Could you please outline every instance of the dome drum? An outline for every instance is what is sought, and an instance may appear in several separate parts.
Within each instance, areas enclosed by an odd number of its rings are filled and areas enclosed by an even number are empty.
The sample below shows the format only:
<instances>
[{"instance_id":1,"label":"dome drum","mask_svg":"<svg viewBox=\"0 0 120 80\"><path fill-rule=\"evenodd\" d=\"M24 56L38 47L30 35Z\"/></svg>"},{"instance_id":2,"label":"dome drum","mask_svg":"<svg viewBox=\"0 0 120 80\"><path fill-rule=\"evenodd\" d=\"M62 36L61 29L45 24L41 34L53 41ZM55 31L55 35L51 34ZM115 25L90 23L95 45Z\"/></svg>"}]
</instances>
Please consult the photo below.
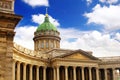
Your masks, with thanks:
<instances>
[{"instance_id":1,"label":"dome drum","mask_svg":"<svg viewBox=\"0 0 120 80\"><path fill-rule=\"evenodd\" d=\"M48 39L60 41L62 39L60 37L50 36L52 37L48 36L50 37L46 36L47 37L43 36L39 36L32 39L35 41L44 39Z\"/></svg>"},{"instance_id":2,"label":"dome drum","mask_svg":"<svg viewBox=\"0 0 120 80\"><path fill-rule=\"evenodd\" d=\"M35 32L34 35L38 36L45 35L58 36L59 38L60 33L57 31L52 31L54 30L50 31L45 31Z\"/></svg>"},{"instance_id":3,"label":"dome drum","mask_svg":"<svg viewBox=\"0 0 120 80\"><path fill-rule=\"evenodd\" d=\"M56 27L51 23L50 23L48 15L46 15L45 18L44 22L39 26L38 27L35 33L34 34L34 38L33 38L35 45L34 43L34 47L35 51L48 51L53 49L60 48L60 41L61 39L59 35L61 34L58 32Z\"/></svg>"}]
</instances>

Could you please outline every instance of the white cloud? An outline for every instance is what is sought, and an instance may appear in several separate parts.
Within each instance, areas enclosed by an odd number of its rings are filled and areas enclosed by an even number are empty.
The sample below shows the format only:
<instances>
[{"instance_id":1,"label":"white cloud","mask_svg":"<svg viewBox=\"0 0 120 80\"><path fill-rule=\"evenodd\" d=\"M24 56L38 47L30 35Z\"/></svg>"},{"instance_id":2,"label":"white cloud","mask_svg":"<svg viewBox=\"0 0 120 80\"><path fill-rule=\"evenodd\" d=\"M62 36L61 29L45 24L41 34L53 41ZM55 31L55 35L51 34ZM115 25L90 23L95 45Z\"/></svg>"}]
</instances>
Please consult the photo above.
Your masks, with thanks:
<instances>
[{"instance_id":1,"label":"white cloud","mask_svg":"<svg viewBox=\"0 0 120 80\"><path fill-rule=\"evenodd\" d=\"M33 7L38 6L49 6L49 4L48 0L23 0L24 2Z\"/></svg>"},{"instance_id":2,"label":"white cloud","mask_svg":"<svg viewBox=\"0 0 120 80\"><path fill-rule=\"evenodd\" d=\"M39 15L32 15L32 18L33 22L38 23L36 24L40 24L44 22L45 15L41 14L37 14ZM51 23L52 23L56 26L60 26L60 25L57 19L55 19L49 15L49 19Z\"/></svg>"},{"instance_id":3,"label":"white cloud","mask_svg":"<svg viewBox=\"0 0 120 80\"><path fill-rule=\"evenodd\" d=\"M113 4L118 2L118 0L99 0L100 2L105 3Z\"/></svg>"},{"instance_id":4,"label":"white cloud","mask_svg":"<svg viewBox=\"0 0 120 80\"><path fill-rule=\"evenodd\" d=\"M103 25L105 29L110 30L119 30L120 28L120 21L119 23L120 19L120 15L119 17L120 12L119 8L120 10L120 5L110 5L109 7L105 6L103 6L103 7L98 4L93 8L93 11L89 13L85 13L84 16L88 18L88 23L92 23L101 24Z\"/></svg>"},{"instance_id":5,"label":"white cloud","mask_svg":"<svg viewBox=\"0 0 120 80\"><path fill-rule=\"evenodd\" d=\"M115 38L116 40L120 41L120 33L116 33Z\"/></svg>"},{"instance_id":6,"label":"white cloud","mask_svg":"<svg viewBox=\"0 0 120 80\"><path fill-rule=\"evenodd\" d=\"M120 49L117 47L120 47L120 42L116 40L113 38L112 39L110 34L104 34L100 32L96 31L90 31L84 32L73 29L60 29L62 39L61 44L61 48L72 49L81 49L89 51L93 51L93 54L96 56L117 56L119 55L120 57L119 51L120 53ZM68 42L70 41L68 40L74 38L76 38L76 40L72 42Z\"/></svg>"},{"instance_id":7,"label":"white cloud","mask_svg":"<svg viewBox=\"0 0 120 80\"><path fill-rule=\"evenodd\" d=\"M60 31L61 35L61 48L70 49L81 49L89 51L93 51L93 55L96 56L120 56L119 52L120 52L119 46L120 48L120 42L115 38L111 38L111 35L109 34L104 34L100 32L96 31L87 31L85 32L81 31L71 28L67 29L59 28L58 30ZM17 27L15 31L16 31L16 35L14 40L16 43L21 45L27 48L32 49L33 49L34 45L33 39L32 41L34 34L35 29L36 31L36 27L32 26L24 26L22 27ZM114 35L118 38L120 38L120 33L117 33ZM74 39L76 40L73 40Z\"/></svg>"},{"instance_id":8,"label":"white cloud","mask_svg":"<svg viewBox=\"0 0 120 80\"><path fill-rule=\"evenodd\" d=\"M20 26L22 27L17 27L15 30L16 34L14 40L16 43L20 45L29 49L33 49L33 45L34 45L33 41L34 33L37 27L31 26Z\"/></svg>"}]
</instances>

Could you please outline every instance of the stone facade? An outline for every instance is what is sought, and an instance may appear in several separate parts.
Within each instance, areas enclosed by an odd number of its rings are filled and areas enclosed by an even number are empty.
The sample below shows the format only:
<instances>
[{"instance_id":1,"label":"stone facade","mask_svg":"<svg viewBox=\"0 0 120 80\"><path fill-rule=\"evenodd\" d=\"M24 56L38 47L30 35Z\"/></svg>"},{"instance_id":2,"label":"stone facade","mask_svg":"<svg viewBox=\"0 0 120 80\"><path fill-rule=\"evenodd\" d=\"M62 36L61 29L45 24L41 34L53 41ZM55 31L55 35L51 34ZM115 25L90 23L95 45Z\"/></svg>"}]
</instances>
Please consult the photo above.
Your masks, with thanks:
<instances>
[{"instance_id":1,"label":"stone facade","mask_svg":"<svg viewBox=\"0 0 120 80\"><path fill-rule=\"evenodd\" d=\"M4 7L0 8L1 12L0 13L0 80L118 80L118 78L120 75L120 57L110 57L98 58L93 56L91 52L80 50L74 50L60 49L60 44L59 46L60 41L59 32L55 32L57 33L56 35L51 33L56 31L52 31L48 32L46 31L42 32L45 33L44 35L38 32L39 33L35 33L34 41L35 43L35 50L30 50L23 47L13 42L13 39L15 34L14 30L17 24L21 19L23 17L14 14L13 9L14 4L14 0L1 0L0 2L0 6L2 6ZM44 41L46 47L46 42L48 42L48 46L46 50L46 48L38 49L38 44L40 44L41 40L45 40ZM2 5L4 4L7 5L7 1L10 1L11 4L8 6L10 7L9 10L3 8L8 8ZM54 42L54 47L50 48L50 42Z\"/></svg>"},{"instance_id":2,"label":"stone facade","mask_svg":"<svg viewBox=\"0 0 120 80\"><path fill-rule=\"evenodd\" d=\"M0 80L7 80L11 79L12 80L12 70L13 62L12 64L13 60L13 39L15 34L14 29L16 25L19 21L21 18L21 16L13 15L15 14L4 13L0 12Z\"/></svg>"}]
</instances>

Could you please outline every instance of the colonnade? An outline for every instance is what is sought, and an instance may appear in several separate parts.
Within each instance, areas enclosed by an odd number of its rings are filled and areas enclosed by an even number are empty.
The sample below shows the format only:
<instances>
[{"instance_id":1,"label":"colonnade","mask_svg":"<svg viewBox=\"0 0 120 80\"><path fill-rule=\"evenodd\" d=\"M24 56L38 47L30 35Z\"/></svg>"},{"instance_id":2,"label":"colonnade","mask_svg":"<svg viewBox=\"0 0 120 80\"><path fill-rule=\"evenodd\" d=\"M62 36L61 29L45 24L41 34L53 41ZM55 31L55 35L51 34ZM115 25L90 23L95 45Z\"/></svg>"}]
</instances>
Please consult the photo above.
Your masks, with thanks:
<instances>
[{"instance_id":1,"label":"colonnade","mask_svg":"<svg viewBox=\"0 0 120 80\"><path fill-rule=\"evenodd\" d=\"M111 68L109 67L109 68L101 68L99 69L99 78L100 78L100 80L118 80L118 77L120 77L120 67L114 68L113 67ZM120 79L120 78L119 79Z\"/></svg>"},{"instance_id":2,"label":"colonnade","mask_svg":"<svg viewBox=\"0 0 120 80\"><path fill-rule=\"evenodd\" d=\"M33 65L17 62L16 61L13 65L13 80L116 80L115 76L116 74L116 68L104 68L92 67L88 66L90 67L76 66L61 66L51 67L41 66Z\"/></svg>"}]
</instances>

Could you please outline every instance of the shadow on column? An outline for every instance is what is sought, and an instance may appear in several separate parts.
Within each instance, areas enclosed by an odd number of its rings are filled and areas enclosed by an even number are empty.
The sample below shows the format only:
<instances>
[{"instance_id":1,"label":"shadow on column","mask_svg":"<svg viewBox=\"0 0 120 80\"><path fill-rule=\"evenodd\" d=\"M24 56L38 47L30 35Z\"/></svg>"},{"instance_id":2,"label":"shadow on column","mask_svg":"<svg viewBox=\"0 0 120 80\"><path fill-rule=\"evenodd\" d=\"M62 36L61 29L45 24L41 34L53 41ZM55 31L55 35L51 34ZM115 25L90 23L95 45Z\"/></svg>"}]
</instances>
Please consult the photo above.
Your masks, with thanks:
<instances>
[{"instance_id":1,"label":"shadow on column","mask_svg":"<svg viewBox=\"0 0 120 80\"><path fill-rule=\"evenodd\" d=\"M77 80L82 80L82 74L81 69L82 68L78 67L76 69L76 74L77 78L76 76Z\"/></svg>"},{"instance_id":2,"label":"shadow on column","mask_svg":"<svg viewBox=\"0 0 120 80\"><path fill-rule=\"evenodd\" d=\"M46 72L46 80L53 80L53 68L49 67L47 67Z\"/></svg>"},{"instance_id":3,"label":"shadow on column","mask_svg":"<svg viewBox=\"0 0 120 80\"><path fill-rule=\"evenodd\" d=\"M96 69L94 68L92 68L91 72L92 70L92 80L96 80L96 75L97 77L96 73Z\"/></svg>"},{"instance_id":4,"label":"shadow on column","mask_svg":"<svg viewBox=\"0 0 120 80\"><path fill-rule=\"evenodd\" d=\"M84 72L85 80L89 80L89 70L86 66L84 69Z\"/></svg>"},{"instance_id":5,"label":"shadow on column","mask_svg":"<svg viewBox=\"0 0 120 80\"><path fill-rule=\"evenodd\" d=\"M73 80L73 67L69 66L71 67L68 67L68 80Z\"/></svg>"},{"instance_id":6,"label":"shadow on column","mask_svg":"<svg viewBox=\"0 0 120 80\"><path fill-rule=\"evenodd\" d=\"M29 78L30 76L29 77L30 70L30 66L28 64L26 67L26 80L27 80L31 79Z\"/></svg>"},{"instance_id":7,"label":"shadow on column","mask_svg":"<svg viewBox=\"0 0 120 80\"><path fill-rule=\"evenodd\" d=\"M23 80L23 63L21 63L20 66L20 80Z\"/></svg>"},{"instance_id":8,"label":"shadow on column","mask_svg":"<svg viewBox=\"0 0 120 80\"><path fill-rule=\"evenodd\" d=\"M100 80L104 80L105 78L105 76L104 69L100 69L100 74L99 72L100 76Z\"/></svg>"},{"instance_id":9,"label":"shadow on column","mask_svg":"<svg viewBox=\"0 0 120 80\"><path fill-rule=\"evenodd\" d=\"M65 80L65 68L66 67L62 66L60 68L60 80Z\"/></svg>"},{"instance_id":10,"label":"shadow on column","mask_svg":"<svg viewBox=\"0 0 120 80\"><path fill-rule=\"evenodd\" d=\"M43 80L43 67L41 67L43 66L39 67L39 80Z\"/></svg>"}]
</instances>

